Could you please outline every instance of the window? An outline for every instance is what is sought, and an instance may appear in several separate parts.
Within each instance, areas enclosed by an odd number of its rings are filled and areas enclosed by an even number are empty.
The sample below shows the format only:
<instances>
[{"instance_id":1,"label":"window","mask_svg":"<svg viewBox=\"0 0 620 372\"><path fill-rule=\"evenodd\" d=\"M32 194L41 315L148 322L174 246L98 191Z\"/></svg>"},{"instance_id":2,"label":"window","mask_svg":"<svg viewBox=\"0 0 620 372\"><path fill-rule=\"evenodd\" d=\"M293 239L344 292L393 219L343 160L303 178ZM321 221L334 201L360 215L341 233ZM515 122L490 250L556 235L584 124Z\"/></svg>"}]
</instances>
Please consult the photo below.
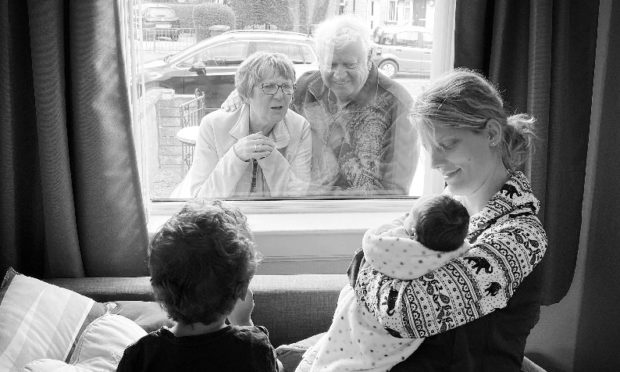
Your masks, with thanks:
<instances>
[{"instance_id":1,"label":"window","mask_svg":"<svg viewBox=\"0 0 620 372\"><path fill-rule=\"evenodd\" d=\"M403 10L403 20L406 22L410 22L412 16L411 14L411 10L410 3L406 3Z\"/></svg>"},{"instance_id":2,"label":"window","mask_svg":"<svg viewBox=\"0 0 620 372\"><path fill-rule=\"evenodd\" d=\"M418 46L418 33L413 31L403 31L405 32L400 32L396 34L394 38L395 40L394 44L397 45L413 47Z\"/></svg>"},{"instance_id":3,"label":"window","mask_svg":"<svg viewBox=\"0 0 620 372\"><path fill-rule=\"evenodd\" d=\"M172 9L161 7L150 7L145 11L144 16L147 18L170 17L171 17L175 15L173 10Z\"/></svg>"},{"instance_id":4,"label":"window","mask_svg":"<svg viewBox=\"0 0 620 372\"><path fill-rule=\"evenodd\" d=\"M310 64L312 63L317 64L318 62L311 46L293 43L279 42L257 42L252 44L252 46L255 51L265 51L282 53L288 56L294 64Z\"/></svg>"},{"instance_id":5,"label":"window","mask_svg":"<svg viewBox=\"0 0 620 372\"><path fill-rule=\"evenodd\" d=\"M194 61L195 62L201 61L208 65L210 64L221 65L238 65L248 56L248 43L244 42L232 42L234 43L216 45L210 48L206 48L203 52L199 53L197 57Z\"/></svg>"},{"instance_id":6,"label":"window","mask_svg":"<svg viewBox=\"0 0 620 372\"><path fill-rule=\"evenodd\" d=\"M397 6L396 1L389 1L388 4L388 21L397 21Z\"/></svg>"},{"instance_id":7,"label":"window","mask_svg":"<svg viewBox=\"0 0 620 372\"><path fill-rule=\"evenodd\" d=\"M185 180L196 157L197 130L204 115L218 108L234 88L234 75L240 63L253 51L266 51L283 53L293 61L298 78L305 72L318 69L319 63L312 38L308 34L314 21L302 22L303 17L294 17L279 25L277 30L250 30L252 25L245 26L246 30L231 28L231 32L207 35L205 29L197 26L189 10L202 5L194 2L181 4L172 1L159 3L166 12L172 11L179 20L179 27L172 27L173 34L157 34L152 41L141 37L143 25L135 19L126 20L127 53L130 82L136 127L135 131L145 198L150 212L175 209L179 201L187 197L176 197L175 192ZM283 195L244 195L222 196L232 200L257 201L253 205L260 211L279 211L300 212L299 205L305 210L322 210L337 205L340 210L358 211L381 210L381 205L389 205L402 212L402 207L395 206L410 203L407 199L421 194L435 187L434 191L440 190L441 184L437 182L433 185L423 153L418 161L417 170L402 193L371 192L366 194L354 193L350 195L336 191L332 193ZM424 33L400 32L375 33L375 41L382 39L385 58L389 44L412 46L420 42L432 47L432 29L425 29ZM417 63L418 69L424 69L424 73L410 72L406 63L401 63L393 78L407 89L413 95L420 91L430 76L430 61ZM341 142L333 147L339 152L335 158L323 159L325 163L342 161L352 173L374 159L362 158L347 163L346 151L357 138L348 138L341 132ZM386 23L397 19L397 1L389 1L387 11L382 7L375 9L373 0L370 6L374 24L381 25L376 30L384 28ZM342 126L331 127L313 127L313 140L326 135L330 131L344 131ZM328 2L323 18L338 13L339 2ZM119 0L132 10L143 4L137 0ZM384 59L373 57L375 63L383 71L389 67ZM433 9L434 4L427 2L425 10ZM338 174L328 174L324 176L339 178ZM176 39L169 35L179 35Z\"/></svg>"}]
</instances>

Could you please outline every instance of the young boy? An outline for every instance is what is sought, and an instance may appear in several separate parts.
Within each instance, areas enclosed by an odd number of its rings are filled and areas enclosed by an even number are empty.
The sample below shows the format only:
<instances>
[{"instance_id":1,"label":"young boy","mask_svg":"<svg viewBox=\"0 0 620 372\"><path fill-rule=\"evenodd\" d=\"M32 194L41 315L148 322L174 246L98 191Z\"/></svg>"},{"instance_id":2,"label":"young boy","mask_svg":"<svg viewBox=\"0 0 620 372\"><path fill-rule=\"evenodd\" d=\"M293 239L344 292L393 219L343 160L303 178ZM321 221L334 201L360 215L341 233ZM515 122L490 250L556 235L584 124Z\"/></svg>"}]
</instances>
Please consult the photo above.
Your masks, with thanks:
<instances>
[{"instance_id":1,"label":"young boy","mask_svg":"<svg viewBox=\"0 0 620 372\"><path fill-rule=\"evenodd\" d=\"M155 296L176 324L170 329L164 327L147 335L126 349L116 371L278 371L279 364L265 328L260 326L254 326L250 317L254 305L251 291L247 288L255 272L259 260L245 216L239 210L230 207L219 201L201 202L197 201L187 205L177 214L169 219L154 237L149 248L149 270Z\"/></svg>"},{"instance_id":2,"label":"young boy","mask_svg":"<svg viewBox=\"0 0 620 372\"><path fill-rule=\"evenodd\" d=\"M375 269L391 277L399 279L410 279L421 276L470 249L468 243L464 241L468 232L469 214L461 203L446 195L421 198L405 218L367 231L362 242L362 246L366 260ZM424 339L405 339L387 326L380 325L364 306L358 303L354 289L348 284L341 292L332 324L326 334L312 347L305 353L301 362L296 371L387 371L413 353ZM396 292L384 305L389 311L395 307Z\"/></svg>"}]
</instances>

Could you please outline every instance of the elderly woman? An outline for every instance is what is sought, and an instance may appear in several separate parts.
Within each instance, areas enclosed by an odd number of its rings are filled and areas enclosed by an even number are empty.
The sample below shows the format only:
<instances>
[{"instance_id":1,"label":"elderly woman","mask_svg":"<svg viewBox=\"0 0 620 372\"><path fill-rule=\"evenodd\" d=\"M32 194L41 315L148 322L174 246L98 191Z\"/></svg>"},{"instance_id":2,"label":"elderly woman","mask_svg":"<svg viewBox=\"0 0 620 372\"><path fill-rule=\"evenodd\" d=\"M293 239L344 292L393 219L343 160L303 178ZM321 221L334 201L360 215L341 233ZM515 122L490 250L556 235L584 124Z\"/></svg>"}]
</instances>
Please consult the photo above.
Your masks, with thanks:
<instances>
[{"instance_id":1,"label":"elderly woman","mask_svg":"<svg viewBox=\"0 0 620 372\"><path fill-rule=\"evenodd\" d=\"M247 58L240 66L235 77L235 86L243 103L241 109L233 112L219 110L205 116L201 122L192 165L185 179L172 195L179 197L204 197L233 198L275 196L293 196L306 194L310 175L312 142L309 123L303 117L288 109L294 89L295 73L292 62L284 54L257 52Z\"/></svg>"},{"instance_id":2,"label":"elderly woman","mask_svg":"<svg viewBox=\"0 0 620 372\"><path fill-rule=\"evenodd\" d=\"M308 192L315 195L348 195L369 196L381 194L394 195L408 195L418 160L418 149L416 133L407 115L412 102L411 97L404 87L379 72L371 60L369 28L357 18L350 16L336 16L320 23L315 33L315 41L319 62L319 70L308 72L299 77L291 106L294 111L302 115L310 122L313 140L311 185ZM238 107L238 101L233 93L222 105L229 111Z\"/></svg>"}]
</instances>

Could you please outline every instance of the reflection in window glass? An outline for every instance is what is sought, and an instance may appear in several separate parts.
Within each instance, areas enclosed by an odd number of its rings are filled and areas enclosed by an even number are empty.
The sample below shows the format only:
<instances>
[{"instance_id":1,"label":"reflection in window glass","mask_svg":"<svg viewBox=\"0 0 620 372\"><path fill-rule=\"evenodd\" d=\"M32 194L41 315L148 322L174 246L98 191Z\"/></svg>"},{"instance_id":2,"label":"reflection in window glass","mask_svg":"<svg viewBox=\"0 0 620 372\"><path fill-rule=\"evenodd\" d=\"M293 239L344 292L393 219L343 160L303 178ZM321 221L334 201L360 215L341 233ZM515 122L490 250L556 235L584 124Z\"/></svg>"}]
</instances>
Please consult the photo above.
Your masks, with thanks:
<instances>
[{"instance_id":1,"label":"reflection in window glass","mask_svg":"<svg viewBox=\"0 0 620 372\"><path fill-rule=\"evenodd\" d=\"M149 7L145 13L146 18L155 18L162 17L160 18L169 17L174 17L175 15L174 11L170 9L162 7L151 7L150 9Z\"/></svg>"},{"instance_id":2,"label":"reflection in window glass","mask_svg":"<svg viewBox=\"0 0 620 372\"><path fill-rule=\"evenodd\" d=\"M282 53L288 56L294 64L300 64L316 62L312 49L309 45L305 45L290 43L281 43L255 42L254 45L254 51L262 51Z\"/></svg>"},{"instance_id":3,"label":"reflection in window glass","mask_svg":"<svg viewBox=\"0 0 620 372\"><path fill-rule=\"evenodd\" d=\"M404 197L418 194L422 188L413 182L418 159L415 155L407 106L429 78L431 64L433 0L425 0L425 6L406 7L406 24L395 25L402 3L394 1L372 2L368 7L356 6L355 14L361 21L370 42L366 52L358 46L344 46L336 51L317 48L317 25L341 11L339 2L308 1L304 9L295 1L273 1L274 7L252 18L246 12L251 1L228 1L230 5L172 1L153 4L136 0L126 0L134 9L144 9L142 15L179 19L156 27L158 32L144 31L146 27L139 17L133 17L131 28L126 30L133 53L135 76L131 81L136 92L133 104L138 111L143 155L141 163L150 201L192 197L198 195L233 199L346 198ZM288 81L281 66L265 74L248 75L254 84L243 99L235 89L235 75L241 63L256 51L284 54L292 63L297 81ZM232 14L229 26L207 24L193 16L208 6L222 14ZM285 95L280 87L273 95L264 93L260 87L264 82L279 85L296 84L295 95ZM266 129L256 131L252 122L279 115L280 119ZM411 26L413 18L427 20L424 26ZM220 108L232 93L226 105L233 108L228 114ZM354 10L348 2L341 10L350 15ZM247 139L254 131L262 135L261 140ZM194 174L199 174L199 180L186 181Z\"/></svg>"},{"instance_id":4,"label":"reflection in window glass","mask_svg":"<svg viewBox=\"0 0 620 372\"><path fill-rule=\"evenodd\" d=\"M247 56L248 43L233 42L231 43L221 44L205 48L204 51L198 54L197 58L194 58L194 62L202 61L207 65L233 65L238 66Z\"/></svg>"}]
</instances>

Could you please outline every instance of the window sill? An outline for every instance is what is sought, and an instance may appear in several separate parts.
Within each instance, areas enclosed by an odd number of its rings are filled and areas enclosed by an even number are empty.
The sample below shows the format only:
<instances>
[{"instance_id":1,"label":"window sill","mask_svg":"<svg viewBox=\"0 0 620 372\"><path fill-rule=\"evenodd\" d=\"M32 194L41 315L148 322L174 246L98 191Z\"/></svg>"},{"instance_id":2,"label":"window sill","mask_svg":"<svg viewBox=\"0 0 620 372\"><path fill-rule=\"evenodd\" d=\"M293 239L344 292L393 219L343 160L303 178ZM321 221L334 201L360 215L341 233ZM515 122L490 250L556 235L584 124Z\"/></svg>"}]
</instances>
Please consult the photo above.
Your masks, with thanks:
<instances>
[{"instance_id":1,"label":"window sill","mask_svg":"<svg viewBox=\"0 0 620 372\"><path fill-rule=\"evenodd\" d=\"M413 203L412 197L407 199L311 201L230 202L238 207L247 215L250 226L254 234L258 250L263 254L263 261L259 269L262 274L338 273L345 272L353 253L360 248L363 235L368 228L391 221L399 217L410 209ZM179 202L169 202L151 206L148 228L150 236L174 213L180 209L183 203Z\"/></svg>"}]
</instances>

